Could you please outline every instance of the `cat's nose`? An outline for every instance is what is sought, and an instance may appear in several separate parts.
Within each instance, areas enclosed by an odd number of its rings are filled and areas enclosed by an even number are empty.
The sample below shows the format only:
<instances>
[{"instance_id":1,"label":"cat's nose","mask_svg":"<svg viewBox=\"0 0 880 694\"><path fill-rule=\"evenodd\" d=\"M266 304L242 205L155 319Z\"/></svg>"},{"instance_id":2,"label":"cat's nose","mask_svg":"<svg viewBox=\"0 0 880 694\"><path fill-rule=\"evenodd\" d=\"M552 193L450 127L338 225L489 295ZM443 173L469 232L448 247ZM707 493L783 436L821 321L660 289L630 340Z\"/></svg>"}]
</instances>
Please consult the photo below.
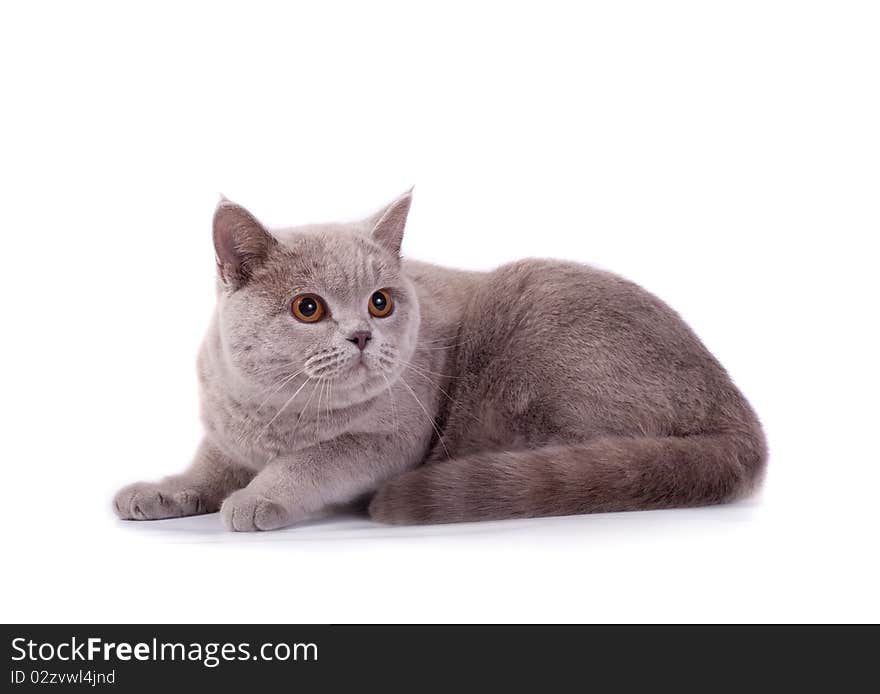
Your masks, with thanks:
<instances>
[{"instance_id":1,"label":"cat's nose","mask_svg":"<svg viewBox=\"0 0 880 694\"><path fill-rule=\"evenodd\" d=\"M354 332L351 337L347 338L350 342L357 344L359 350L363 351L365 348L367 343L371 338L371 332L367 330L360 330Z\"/></svg>"}]
</instances>

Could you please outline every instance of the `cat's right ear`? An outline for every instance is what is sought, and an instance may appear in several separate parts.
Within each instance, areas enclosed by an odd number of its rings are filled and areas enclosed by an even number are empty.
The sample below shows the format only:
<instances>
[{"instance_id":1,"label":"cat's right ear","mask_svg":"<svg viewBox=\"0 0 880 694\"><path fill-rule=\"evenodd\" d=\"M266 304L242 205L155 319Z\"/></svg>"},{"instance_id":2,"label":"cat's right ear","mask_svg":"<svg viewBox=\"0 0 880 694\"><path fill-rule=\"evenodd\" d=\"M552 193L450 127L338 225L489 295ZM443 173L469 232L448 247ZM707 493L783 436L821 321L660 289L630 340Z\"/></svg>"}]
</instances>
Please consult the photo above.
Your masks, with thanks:
<instances>
[{"instance_id":1,"label":"cat's right ear","mask_svg":"<svg viewBox=\"0 0 880 694\"><path fill-rule=\"evenodd\" d=\"M413 189L411 188L371 218L369 222L372 230L371 237L394 256L399 258L402 240L406 223L412 200Z\"/></svg>"},{"instance_id":2,"label":"cat's right ear","mask_svg":"<svg viewBox=\"0 0 880 694\"><path fill-rule=\"evenodd\" d=\"M213 239L218 270L221 280L232 289L236 289L246 284L254 272L265 260L276 241L255 217L243 207L232 202L221 196L213 217Z\"/></svg>"}]
</instances>

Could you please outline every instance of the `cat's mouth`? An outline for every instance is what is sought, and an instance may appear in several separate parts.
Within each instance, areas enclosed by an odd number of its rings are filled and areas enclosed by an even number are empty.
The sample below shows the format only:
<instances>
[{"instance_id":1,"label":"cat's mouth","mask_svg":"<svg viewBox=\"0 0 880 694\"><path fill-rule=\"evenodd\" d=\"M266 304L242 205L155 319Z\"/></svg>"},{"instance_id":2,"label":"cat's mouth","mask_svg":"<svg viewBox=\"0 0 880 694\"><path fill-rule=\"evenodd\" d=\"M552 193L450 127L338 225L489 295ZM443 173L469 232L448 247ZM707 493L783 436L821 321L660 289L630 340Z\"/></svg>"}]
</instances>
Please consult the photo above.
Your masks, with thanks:
<instances>
[{"instance_id":1,"label":"cat's mouth","mask_svg":"<svg viewBox=\"0 0 880 694\"><path fill-rule=\"evenodd\" d=\"M306 360L305 373L316 382L331 383L344 389L364 389L384 383L393 372L396 361L396 351L386 345L377 345L375 349L358 350L355 354L347 350L335 349L319 353Z\"/></svg>"},{"instance_id":2,"label":"cat's mouth","mask_svg":"<svg viewBox=\"0 0 880 694\"><path fill-rule=\"evenodd\" d=\"M380 365L366 355L360 354L339 361L335 364L323 367L310 375L317 380L321 381L341 383L353 379L357 381L372 374L377 375L381 369Z\"/></svg>"}]
</instances>

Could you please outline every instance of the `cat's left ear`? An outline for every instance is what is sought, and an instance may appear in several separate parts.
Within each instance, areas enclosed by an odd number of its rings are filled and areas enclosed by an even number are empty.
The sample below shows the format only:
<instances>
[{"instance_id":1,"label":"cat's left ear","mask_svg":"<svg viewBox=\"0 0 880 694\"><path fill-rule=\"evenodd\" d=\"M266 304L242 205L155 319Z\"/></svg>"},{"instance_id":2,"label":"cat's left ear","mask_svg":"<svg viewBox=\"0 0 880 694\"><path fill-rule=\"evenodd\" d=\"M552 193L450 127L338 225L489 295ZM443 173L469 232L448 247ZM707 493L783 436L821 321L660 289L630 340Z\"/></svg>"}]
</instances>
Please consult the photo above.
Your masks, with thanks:
<instances>
[{"instance_id":1,"label":"cat's left ear","mask_svg":"<svg viewBox=\"0 0 880 694\"><path fill-rule=\"evenodd\" d=\"M373 225L371 232L372 238L396 257L399 257L406 222L411 205L413 188L410 188L380 212L372 218Z\"/></svg>"}]
</instances>

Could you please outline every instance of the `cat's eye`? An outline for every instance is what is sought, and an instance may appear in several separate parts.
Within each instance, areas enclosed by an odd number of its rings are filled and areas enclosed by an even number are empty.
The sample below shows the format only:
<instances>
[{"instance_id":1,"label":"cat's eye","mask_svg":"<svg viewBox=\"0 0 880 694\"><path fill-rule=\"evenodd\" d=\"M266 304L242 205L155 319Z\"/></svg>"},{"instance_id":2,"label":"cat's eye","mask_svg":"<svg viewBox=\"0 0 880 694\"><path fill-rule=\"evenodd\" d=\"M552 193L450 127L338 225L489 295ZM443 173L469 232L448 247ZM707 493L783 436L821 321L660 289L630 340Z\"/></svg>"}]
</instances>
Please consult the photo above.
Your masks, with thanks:
<instances>
[{"instance_id":1,"label":"cat's eye","mask_svg":"<svg viewBox=\"0 0 880 694\"><path fill-rule=\"evenodd\" d=\"M291 309L295 318L302 322L309 323L314 323L319 321L325 316L326 310L322 299L316 295L312 294L302 294L294 298L291 304Z\"/></svg>"},{"instance_id":2,"label":"cat's eye","mask_svg":"<svg viewBox=\"0 0 880 694\"><path fill-rule=\"evenodd\" d=\"M385 317L391 314L393 307L393 303L390 294L387 290L382 289L374 292L370 298L368 306L370 314L376 317Z\"/></svg>"}]
</instances>

